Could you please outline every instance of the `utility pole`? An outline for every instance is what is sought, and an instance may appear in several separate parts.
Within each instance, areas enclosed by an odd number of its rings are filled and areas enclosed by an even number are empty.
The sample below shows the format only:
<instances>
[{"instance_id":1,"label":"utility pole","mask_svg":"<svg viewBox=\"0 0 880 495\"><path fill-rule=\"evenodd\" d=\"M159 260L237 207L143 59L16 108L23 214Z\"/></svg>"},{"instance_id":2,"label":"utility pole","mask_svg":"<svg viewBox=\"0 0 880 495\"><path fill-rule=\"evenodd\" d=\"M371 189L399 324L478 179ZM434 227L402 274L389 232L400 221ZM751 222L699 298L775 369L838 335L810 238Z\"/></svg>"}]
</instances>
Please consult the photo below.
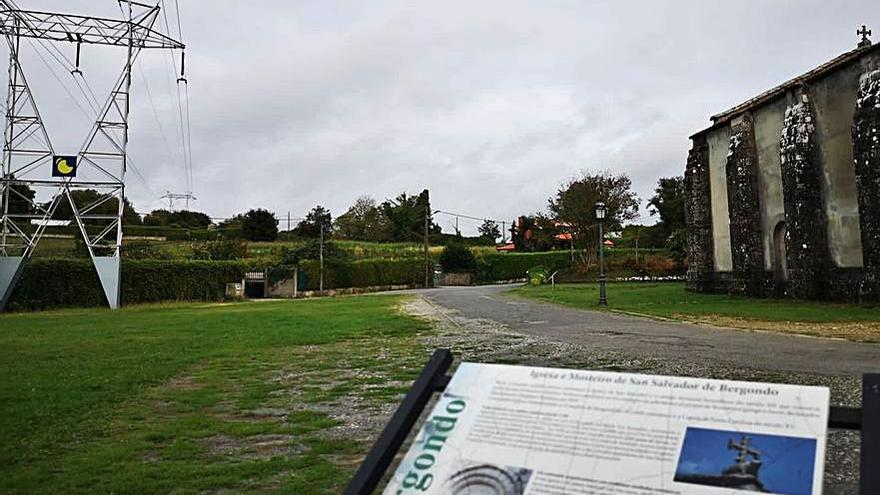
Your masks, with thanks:
<instances>
[{"instance_id":1,"label":"utility pole","mask_svg":"<svg viewBox=\"0 0 880 495\"><path fill-rule=\"evenodd\" d=\"M287 231L286 240L290 241L291 227L291 220L290 211L288 211L287 214Z\"/></svg>"},{"instance_id":2,"label":"utility pole","mask_svg":"<svg viewBox=\"0 0 880 495\"><path fill-rule=\"evenodd\" d=\"M425 269L424 288L428 288L430 276L429 247L429 224L430 208L427 204L425 207L424 220L424 257Z\"/></svg>"},{"instance_id":3,"label":"utility pole","mask_svg":"<svg viewBox=\"0 0 880 495\"><path fill-rule=\"evenodd\" d=\"M506 244L507 243L506 238L506 222L504 221L502 221L502 230L501 228L502 236L502 244Z\"/></svg>"},{"instance_id":4,"label":"utility pole","mask_svg":"<svg viewBox=\"0 0 880 495\"><path fill-rule=\"evenodd\" d=\"M319 268L320 274L319 287L319 291L323 293L324 287L324 225L321 221L320 228L319 255Z\"/></svg>"},{"instance_id":5,"label":"utility pole","mask_svg":"<svg viewBox=\"0 0 880 495\"><path fill-rule=\"evenodd\" d=\"M641 226L637 226L636 228L635 245L635 254L636 262L637 266L641 266L639 264L639 236L640 234Z\"/></svg>"}]
</instances>

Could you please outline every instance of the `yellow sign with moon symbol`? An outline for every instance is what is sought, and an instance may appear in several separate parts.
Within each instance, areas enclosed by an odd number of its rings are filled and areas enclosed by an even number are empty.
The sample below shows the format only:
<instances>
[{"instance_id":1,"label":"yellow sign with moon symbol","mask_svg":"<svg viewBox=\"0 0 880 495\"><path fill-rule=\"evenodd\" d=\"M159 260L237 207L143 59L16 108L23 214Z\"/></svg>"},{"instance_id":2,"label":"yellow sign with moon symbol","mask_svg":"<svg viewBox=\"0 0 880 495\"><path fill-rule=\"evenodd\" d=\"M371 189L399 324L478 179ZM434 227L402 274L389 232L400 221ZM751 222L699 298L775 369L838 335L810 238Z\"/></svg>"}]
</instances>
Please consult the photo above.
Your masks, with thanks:
<instances>
[{"instance_id":1,"label":"yellow sign with moon symbol","mask_svg":"<svg viewBox=\"0 0 880 495\"><path fill-rule=\"evenodd\" d=\"M53 177L76 177L77 165L77 156L54 156L52 174Z\"/></svg>"}]
</instances>

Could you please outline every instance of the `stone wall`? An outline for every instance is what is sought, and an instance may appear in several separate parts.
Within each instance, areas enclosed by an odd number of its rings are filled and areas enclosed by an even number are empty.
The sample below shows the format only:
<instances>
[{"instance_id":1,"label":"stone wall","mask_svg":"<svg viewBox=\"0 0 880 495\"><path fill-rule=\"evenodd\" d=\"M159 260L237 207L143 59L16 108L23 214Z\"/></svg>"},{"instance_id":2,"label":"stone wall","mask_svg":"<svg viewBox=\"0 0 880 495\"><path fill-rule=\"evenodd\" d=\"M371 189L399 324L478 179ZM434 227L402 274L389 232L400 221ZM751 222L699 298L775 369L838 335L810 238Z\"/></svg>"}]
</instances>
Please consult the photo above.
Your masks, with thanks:
<instances>
[{"instance_id":1,"label":"stone wall","mask_svg":"<svg viewBox=\"0 0 880 495\"><path fill-rule=\"evenodd\" d=\"M865 280L862 292L864 297L874 299L878 298L878 283L880 283L880 70L873 70L864 74L860 80L852 129L853 155L858 193L859 213Z\"/></svg>"},{"instance_id":2,"label":"stone wall","mask_svg":"<svg viewBox=\"0 0 880 495\"><path fill-rule=\"evenodd\" d=\"M753 121L749 114L744 114L733 121L726 166L727 178L728 208L730 219L730 238L733 267L732 279L729 288L731 292L757 296L765 295L767 281L761 232L761 206L758 193L757 172L757 157Z\"/></svg>"},{"instance_id":3,"label":"stone wall","mask_svg":"<svg viewBox=\"0 0 880 495\"><path fill-rule=\"evenodd\" d=\"M787 275L786 294L798 298L817 298L822 295L830 266L829 247L822 195L821 166L817 156L814 112L807 92L803 90L798 92L795 103L789 105L785 112L784 126L780 138L780 159L783 181L783 191L785 210L785 244Z\"/></svg>"},{"instance_id":4,"label":"stone wall","mask_svg":"<svg viewBox=\"0 0 880 495\"><path fill-rule=\"evenodd\" d=\"M689 289L697 291L709 291L713 288L714 256L711 203L711 190L709 166L709 147L704 137L694 138L693 147L689 152L685 174L685 211L688 230L688 262L687 285Z\"/></svg>"}]
</instances>

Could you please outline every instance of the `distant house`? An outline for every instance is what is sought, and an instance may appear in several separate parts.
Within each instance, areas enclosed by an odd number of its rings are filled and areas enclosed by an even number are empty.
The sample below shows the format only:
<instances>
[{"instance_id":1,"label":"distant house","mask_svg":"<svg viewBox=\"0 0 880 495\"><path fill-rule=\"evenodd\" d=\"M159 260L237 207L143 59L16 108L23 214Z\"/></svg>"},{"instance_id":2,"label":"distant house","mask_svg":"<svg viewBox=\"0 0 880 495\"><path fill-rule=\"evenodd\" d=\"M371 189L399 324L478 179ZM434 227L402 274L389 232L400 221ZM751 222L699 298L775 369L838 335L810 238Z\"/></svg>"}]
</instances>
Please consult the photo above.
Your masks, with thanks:
<instances>
[{"instance_id":1,"label":"distant house","mask_svg":"<svg viewBox=\"0 0 880 495\"><path fill-rule=\"evenodd\" d=\"M573 238L572 234L568 233L563 233L555 235L555 240L570 242ZM607 247L615 247L615 242L609 239L605 239L604 244Z\"/></svg>"},{"instance_id":2,"label":"distant house","mask_svg":"<svg viewBox=\"0 0 880 495\"><path fill-rule=\"evenodd\" d=\"M495 248L497 252L511 252L515 251L515 245L512 243L509 243L505 244L497 245Z\"/></svg>"}]
</instances>

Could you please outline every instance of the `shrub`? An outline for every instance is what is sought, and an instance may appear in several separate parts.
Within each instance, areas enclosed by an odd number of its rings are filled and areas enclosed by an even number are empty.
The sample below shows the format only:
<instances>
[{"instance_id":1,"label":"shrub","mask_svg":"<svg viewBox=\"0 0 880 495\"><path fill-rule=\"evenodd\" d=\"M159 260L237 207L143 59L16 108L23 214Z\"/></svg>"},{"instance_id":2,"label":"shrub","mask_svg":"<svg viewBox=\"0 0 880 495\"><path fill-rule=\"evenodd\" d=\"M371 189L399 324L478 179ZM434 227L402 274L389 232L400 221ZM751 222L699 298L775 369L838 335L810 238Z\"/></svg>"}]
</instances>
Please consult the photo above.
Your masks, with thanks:
<instances>
[{"instance_id":1,"label":"shrub","mask_svg":"<svg viewBox=\"0 0 880 495\"><path fill-rule=\"evenodd\" d=\"M475 256L468 247L461 243L454 243L445 247L440 256L439 263L443 268L444 272L449 273L465 272L469 273L475 271L477 267L477 262Z\"/></svg>"},{"instance_id":2,"label":"shrub","mask_svg":"<svg viewBox=\"0 0 880 495\"><path fill-rule=\"evenodd\" d=\"M527 272L527 277L530 285L535 286L539 286L545 283L548 279L548 273L546 269L541 266L540 266L529 269Z\"/></svg>"},{"instance_id":3,"label":"shrub","mask_svg":"<svg viewBox=\"0 0 880 495\"><path fill-rule=\"evenodd\" d=\"M676 262L668 258L656 256L652 256L646 258L642 264L642 273L647 276L668 276L677 274L679 270Z\"/></svg>"},{"instance_id":4,"label":"shrub","mask_svg":"<svg viewBox=\"0 0 880 495\"><path fill-rule=\"evenodd\" d=\"M123 254L127 259L136 260L143 260L147 259L158 260L167 260L172 259L171 253L164 249L158 243L145 240L132 240L130 241L124 241L123 248Z\"/></svg>"},{"instance_id":5,"label":"shrub","mask_svg":"<svg viewBox=\"0 0 880 495\"><path fill-rule=\"evenodd\" d=\"M423 261L410 259L404 260L394 260L375 259L353 261L325 260L324 269L324 289L355 287L366 287L396 285L403 285L420 286L424 284L425 266ZM319 288L320 274L320 262L315 260L308 260L300 262L299 269L301 274L300 287L304 290L315 290ZM270 274L270 280L276 279Z\"/></svg>"},{"instance_id":6,"label":"shrub","mask_svg":"<svg viewBox=\"0 0 880 495\"><path fill-rule=\"evenodd\" d=\"M223 240L210 241L200 244L193 244L193 260L225 261L244 259L248 254L248 246L243 240L237 239L221 239Z\"/></svg>"},{"instance_id":7,"label":"shrub","mask_svg":"<svg viewBox=\"0 0 880 495\"><path fill-rule=\"evenodd\" d=\"M319 260L321 255L321 246L319 240L310 239L302 245L294 248L285 248L281 258L281 264L296 265L305 260ZM347 261L350 257L346 251L338 247L336 243L331 241L326 241L323 247L323 256L325 260Z\"/></svg>"}]
</instances>

